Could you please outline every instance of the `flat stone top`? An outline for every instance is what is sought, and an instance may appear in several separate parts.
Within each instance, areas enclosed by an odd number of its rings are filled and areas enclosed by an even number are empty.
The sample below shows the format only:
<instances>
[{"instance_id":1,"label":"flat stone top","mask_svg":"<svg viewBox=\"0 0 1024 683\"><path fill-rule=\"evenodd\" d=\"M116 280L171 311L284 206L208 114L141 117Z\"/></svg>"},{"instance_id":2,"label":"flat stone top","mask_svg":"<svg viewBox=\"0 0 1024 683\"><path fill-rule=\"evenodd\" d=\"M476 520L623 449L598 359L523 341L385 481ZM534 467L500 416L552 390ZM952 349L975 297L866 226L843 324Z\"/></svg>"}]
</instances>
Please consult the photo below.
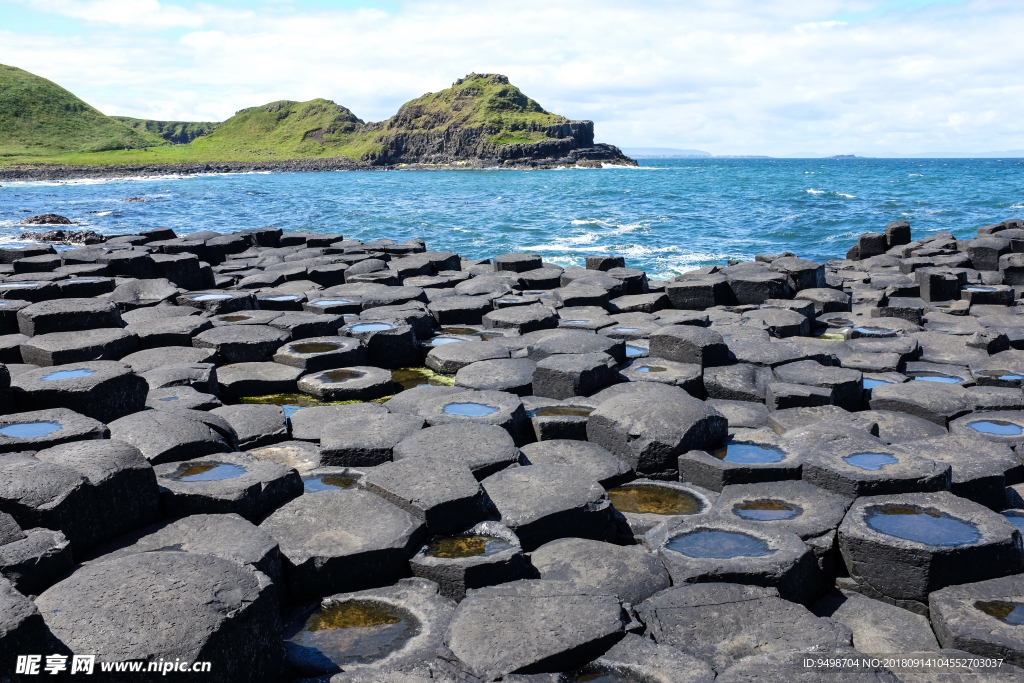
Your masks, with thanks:
<instances>
[{"instance_id":1,"label":"flat stone top","mask_svg":"<svg viewBox=\"0 0 1024 683\"><path fill-rule=\"evenodd\" d=\"M565 510L577 508L593 508L609 505L607 494L598 482L583 475L575 468L562 465L532 465L504 470L488 477L482 483L485 490L501 514L503 524L512 527L519 526Z\"/></svg>"},{"instance_id":2,"label":"flat stone top","mask_svg":"<svg viewBox=\"0 0 1024 683\"><path fill-rule=\"evenodd\" d=\"M195 657L212 633L258 598L270 581L264 575L230 561L206 555L176 552L152 552L133 555L84 567L38 596L36 603L51 630L73 651L94 653L105 659L144 659L153 654L184 658ZM83 621L89 624L89 629L80 628Z\"/></svg>"},{"instance_id":3,"label":"flat stone top","mask_svg":"<svg viewBox=\"0 0 1024 683\"><path fill-rule=\"evenodd\" d=\"M572 651L595 641L601 641L623 631L621 602L611 594L582 590L567 582L539 580L521 580L466 592L467 596L456 610L445 638L448 647L478 675L486 676L488 680L541 662L549 657Z\"/></svg>"},{"instance_id":4,"label":"flat stone top","mask_svg":"<svg viewBox=\"0 0 1024 683\"><path fill-rule=\"evenodd\" d=\"M259 526L278 541L282 552L295 566L315 557L335 557L405 546L421 527L421 523L410 514L371 493L355 489L339 489L305 494L283 505Z\"/></svg>"}]
</instances>

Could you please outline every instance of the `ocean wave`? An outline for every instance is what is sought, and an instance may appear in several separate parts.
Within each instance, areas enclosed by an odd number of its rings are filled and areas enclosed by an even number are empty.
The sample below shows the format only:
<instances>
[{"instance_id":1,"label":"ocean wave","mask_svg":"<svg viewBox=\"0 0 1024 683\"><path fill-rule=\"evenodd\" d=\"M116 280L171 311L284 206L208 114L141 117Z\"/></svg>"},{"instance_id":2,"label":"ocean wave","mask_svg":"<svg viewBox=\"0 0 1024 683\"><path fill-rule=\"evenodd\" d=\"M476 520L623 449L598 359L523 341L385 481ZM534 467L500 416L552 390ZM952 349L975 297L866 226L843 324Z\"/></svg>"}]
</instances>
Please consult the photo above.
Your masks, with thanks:
<instances>
[{"instance_id":1,"label":"ocean wave","mask_svg":"<svg viewBox=\"0 0 1024 683\"><path fill-rule=\"evenodd\" d=\"M807 193L816 194L823 194L827 191L821 190L807 189L809 190L806 190Z\"/></svg>"},{"instance_id":2,"label":"ocean wave","mask_svg":"<svg viewBox=\"0 0 1024 683\"><path fill-rule=\"evenodd\" d=\"M852 199L853 198L857 198L856 196L849 194L840 193L836 192L835 195L843 197Z\"/></svg>"}]
</instances>

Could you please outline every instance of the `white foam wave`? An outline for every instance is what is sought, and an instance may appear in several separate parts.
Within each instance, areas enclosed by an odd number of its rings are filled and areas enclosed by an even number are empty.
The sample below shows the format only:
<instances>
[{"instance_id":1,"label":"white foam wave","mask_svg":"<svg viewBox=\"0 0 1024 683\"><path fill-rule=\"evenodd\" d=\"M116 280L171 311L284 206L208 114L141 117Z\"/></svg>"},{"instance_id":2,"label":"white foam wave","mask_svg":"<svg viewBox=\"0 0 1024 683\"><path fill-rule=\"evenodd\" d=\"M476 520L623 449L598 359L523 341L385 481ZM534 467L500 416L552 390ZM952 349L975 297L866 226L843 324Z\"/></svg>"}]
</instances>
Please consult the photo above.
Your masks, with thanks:
<instances>
[{"instance_id":1,"label":"white foam wave","mask_svg":"<svg viewBox=\"0 0 1024 683\"><path fill-rule=\"evenodd\" d=\"M1017 204L1012 205L1008 208L1015 209L1024 209L1024 204L1019 203Z\"/></svg>"},{"instance_id":2,"label":"white foam wave","mask_svg":"<svg viewBox=\"0 0 1024 683\"><path fill-rule=\"evenodd\" d=\"M850 194L838 193L833 193L841 197L853 199L851 198L856 198L856 196Z\"/></svg>"},{"instance_id":3,"label":"white foam wave","mask_svg":"<svg viewBox=\"0 0 1024 683\"><path fill-rule=\"evenodd\" d=\"M3 183L5 187L18 186L36 186L40 187L74 185L98 185L125 182L154 182L172 180L185 180L194 178L248 175L270 175L273 171L249 171L247 172L216 172L193 174L161 174L141 176L123 176L99 178L89 178L62 180L16 180Z\"/></svg>"},{"instance_id":4,"label":"white foam wave","mask_svg":"<svg viewBox=\"0 0 1024 683\"><path fill-rule=\"evenodd\" d=\"M823 190L807 189L809 190L806 190L807 193L816 194L823 194L826 192Z\"/></svg>"},{"instance_id":5,"label":"white foam wave","mask_svg":"<svg viewBox=\"0 0 1024 683\"><path fill-rule=\"evenodd\" d=\"M917 174L911 173L913 174L909 174L910 177L923 177L923 174Z\"/></svg>"}]
</instances>

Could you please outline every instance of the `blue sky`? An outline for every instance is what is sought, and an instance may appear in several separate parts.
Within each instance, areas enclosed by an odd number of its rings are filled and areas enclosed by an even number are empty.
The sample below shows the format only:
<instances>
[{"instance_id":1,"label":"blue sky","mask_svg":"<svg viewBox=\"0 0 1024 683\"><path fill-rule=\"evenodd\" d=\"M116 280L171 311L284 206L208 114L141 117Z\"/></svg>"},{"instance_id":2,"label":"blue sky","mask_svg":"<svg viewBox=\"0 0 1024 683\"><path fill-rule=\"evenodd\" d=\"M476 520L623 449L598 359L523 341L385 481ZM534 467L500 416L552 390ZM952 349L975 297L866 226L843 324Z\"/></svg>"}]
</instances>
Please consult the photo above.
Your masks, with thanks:
<instances>
[{"instance_id":1,"label":"blue sky","mask_svg":"<svg viewBox=\"0 0 1024 683\"><path fill-rule=\"evenodd\" d=\"M1020 77L1024 63L1024 3L1001 0L729 0L605 2L601 0L521 0L513 2L358 0L0 0L0 63L21 67L59 83L106 113L165 119L222 120L241 108L279 99L329 98L347 106L365 120L383 120L410 98L446 87L469 71L503 73L548 109L573 118L595 120L598 139L624 146L697 148L718 154L858 154L872 156L926 152L973 152L1024 149L1024 82Z\"/></svg>"}]
</instances>

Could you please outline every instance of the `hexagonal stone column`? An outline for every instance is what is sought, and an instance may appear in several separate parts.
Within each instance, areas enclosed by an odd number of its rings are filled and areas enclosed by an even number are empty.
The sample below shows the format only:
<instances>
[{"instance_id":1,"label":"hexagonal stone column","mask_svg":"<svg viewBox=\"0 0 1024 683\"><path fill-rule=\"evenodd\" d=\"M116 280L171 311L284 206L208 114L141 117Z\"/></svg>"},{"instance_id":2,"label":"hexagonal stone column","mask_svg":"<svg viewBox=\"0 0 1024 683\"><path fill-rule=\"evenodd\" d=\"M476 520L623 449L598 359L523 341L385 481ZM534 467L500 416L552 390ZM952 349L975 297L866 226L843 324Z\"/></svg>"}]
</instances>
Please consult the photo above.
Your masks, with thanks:
<instances>
[{"instance_id":1,"label":"hexagonal stone column","mask_svg":"<svg viewBox=\"0 0 1024 683\"><path fill-rule=\"evenodd\" d=\"M563 581L525 580L470 591L456 610L444 642L475 676L491 680L514 673L529 674L565 671L580 667L601 654L623 637L625 626L621 602L612 595L596 591L583 591Z\"/></svg>"},{"instance_id":2,"label":"hexagonal stone column","mask_svg":"<svg viewBox=\"0 0 1024 683\"><path fill-rule=\"evenodd\" d=\"M678 470L678 456L687 451L706 448L726 437L727 421L719 412L705 403L688 395L682 390L658 385L660 400L650 401L645 392L620 395L605 401L590 415L587 428L588 440L602 446L627 462L641 475L653 478L676 478Z\"/></svg>"},{"instance_id":3,"label":"hexagonal stone column","mask_svg":"<svg viewBox=\"0 0 1024 683\"><path fill-rule=\"evenodd\" d=\"M930 593L928 601L932 623L941 647L965 651L978 656L1000 658L1017 667L1024 665L1024 638L1021 633L1020 624L1024 610L1024 577L1016 575L952 586Z\"/></svg>"},{"instance_id":4,"label":"hexagonal stone column","mask_svg":"<svg viewBox=\"0 0 1024 683\"><path fill-rule=\"evenodd\" d=\"M291 611L285 618L284 647L290 670L302 676L326 676L343 671L359 680L393 681L388 675L424 664L435 657L455 609L454 602L438 594L438 584L421 578L405 578L392 586L330 596L321 602ZM374 644L367 646L367 639Z\"/></svg>"},{"instance_id":5,"label":"hexagonal stone column","mask_svg":"<svg viewBox=\"0 0 1024 683\"><path fill-rule=\"evenodd\" d=\"M157 465L154 469L161 485L161 507L165 515L171 517L184 517L195 514L216 514L235 513L251 521L258 521L288 501L302 494L303 489L301 479L296 471L270 461L256 459L245 453L224 453L183 462Z\"/></svg>"},{"instance_id":6,"label":"hexagonal stone column","mask_svg":"<svg viewBox=\"0 0 1024 683\"><path fill-rule=\"evenodd\" d=\"M654 528L643 537L643 543L661 556L675 584L688 583L732 582L776 588L783 599L809 604L821 597L828 590L812 550L795 534L789 531L764 528L737 518L697 516L674 518Z\"/></svg>"},{"instance_id":7,"label":"hexagonal stone column","mask_svg":"<svg viewBox=\"0 0 1024 683\"><path fill-rule=\"evenodd\" d=\"M95 653L100 662L176 660L216 662L206 679L225 682L241 680L274 681L280 671L281 659L277 593L269 578L256 570L217 557L180 552L151 552L132 555L84 567L39 596L36 602L50 630L75 653ZM162 681L160 673L133 674L133 681Z\"/></svg>"},{"instance_id":8,"label":"hexagonal stone column","mask_svg":"<svg viewBox=\"0 0 1024 683\"><path fill-rule=\"evenodd\" d=\"M526 467L512 468L490 476L481 483L500 516L500 521L517 534L525 550L530 551L551 540L567 537L599 539L607 535L612 509L604 489L596 481L583 477L573 468L562 465L533 465Z\"/></svg>"},{"instance_id":9,"label":"hexagonal stone column","mask_svg":"<svg viewBox=\"0 0 1024 683\"><path fill-rule=\"evenodd\" d=\"M549 542L540 547L531 554L531 563L543 579L569 582L583 590L595 590L616 595L625 602L636 605L660 591L668 588L671 582L668 572L658 557L640 545L620 546L599 541L576 538L565 538Z\"/></svg>"},{"instance_id":10,"label":"hexagonal stone column","mask_svg":"<svg viewBox=\"0 0 1024 683\"><path fill-rule=\"evenodd\" d=\"M284 559L285 581L292 599L297 601L308 600L347 590L358 590L390 583L408 574L408 559L421 544L425 533L425 525L412 515L371 493L355 489L338 489L305 494L291 501L269 516L260 526L278 541Z\"/></svg>"},{"instance_id":11,"label":"hexagonal stone column","mask_svg":"<svg viewBox=\"0 0 1024 683\"><path fill-rule=\"evenodd\" d=\"M11 382L16 403L22 411L41 410L47 408L64 407L106 423L144 409L148 386L145 380L123 363L110 361L96 361L92 362L42 368L20 374Z\"/></svg>"},{"instance_id":12,"label":"hexagonal stone column","mask_svg":"<svg viewBox=\"0 0 1024 683\"><path fill-rule=\"evenodd\" d=\"M458 602L465 598L467 590L528 578L532 573L519 541L515 534L501 523L486 520L459 535L431 537L410 561L413 575L429 579L438 583L442 594Z\"/></svg>"},{"instance_id":13,"label":"hexagonal stone column","mask_svg":"<svg viewBox=\"0 0 1024 683\"><path fill-rule=\"evenodd\" d=\"M659 643L668 645L708 663L720 671L746 658L764 654L783 653L787 656L787 670L792 676L792 651L831 651L852 645L852 636L849 629L830 620L820 619L801 605L781 599L774 588L723 583L677 585L657 594L637 607L637 614L647 627L647 633ZM736 643L744 643L744 647L736 647Z\"/></svg>"},{"instance_id":14,"label":"hexagonal stone column","mask_svg":"<svg viewBox=\"0 0 1024 683\"><path fill-rule=\"evenodd\" d=\"M969 583L1021 572L1024 567L1024 552L1019 531L1002 516L979 505L946 492L912 493L888 496L862 497L854 503L839 528L840 548L851 577L865 587L891 601L924 602L930 593L950 585Z\"/></svg>"}]
</instances>

